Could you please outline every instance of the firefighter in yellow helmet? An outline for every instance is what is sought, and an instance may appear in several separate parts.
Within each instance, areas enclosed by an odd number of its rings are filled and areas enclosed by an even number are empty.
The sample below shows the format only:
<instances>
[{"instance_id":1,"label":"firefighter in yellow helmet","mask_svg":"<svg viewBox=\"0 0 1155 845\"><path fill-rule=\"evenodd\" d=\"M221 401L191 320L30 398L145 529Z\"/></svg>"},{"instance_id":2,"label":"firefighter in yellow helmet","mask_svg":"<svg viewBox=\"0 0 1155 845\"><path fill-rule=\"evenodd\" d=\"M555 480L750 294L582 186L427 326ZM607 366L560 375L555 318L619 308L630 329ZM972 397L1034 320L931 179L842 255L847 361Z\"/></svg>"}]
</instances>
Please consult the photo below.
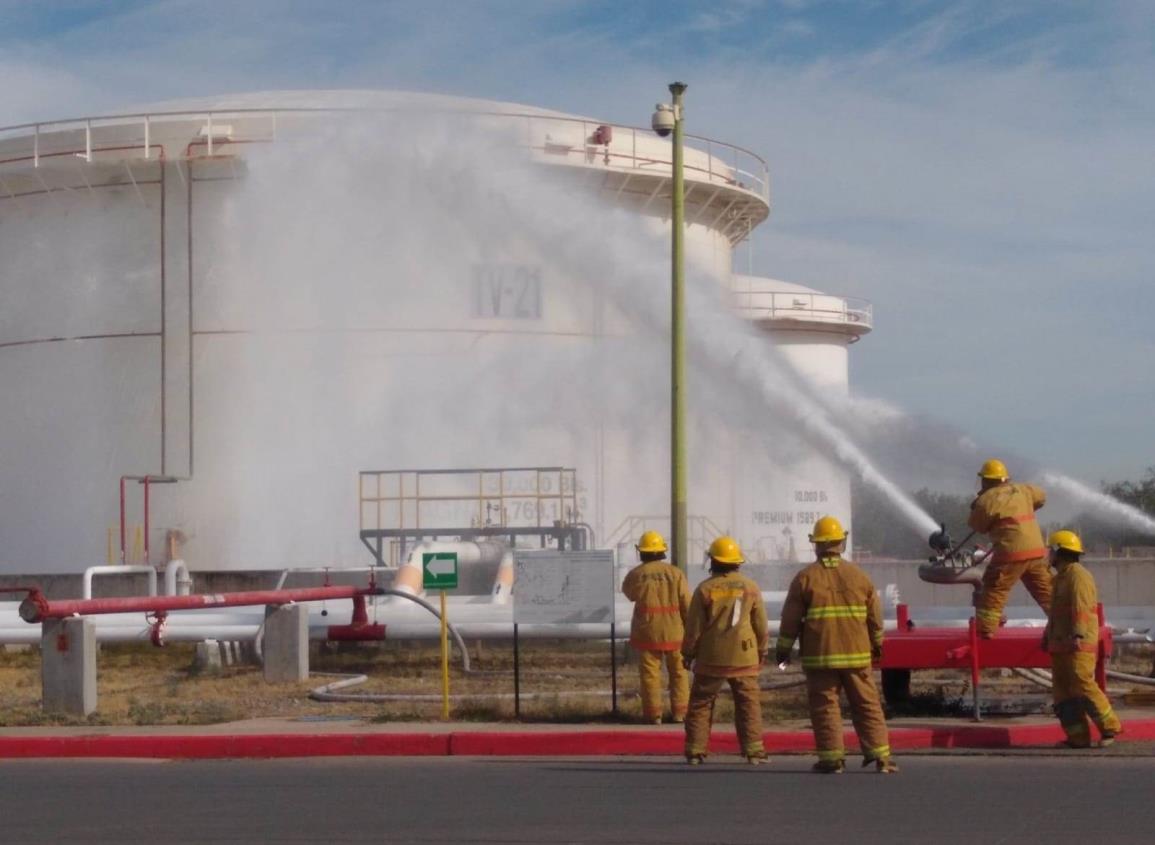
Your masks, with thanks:
<instances>
[{"instance_id":1,"label":"firefighter in yellow helmet","mask_svg":"<svg viewBox=\"0 0 1155 845\"><path fill-rule=\"evenodd\" d=\"M1012 588L1020 579L1030 594L1045 612L1049 612L1051 597L1051 574L1046 560L1047 552L1035 514L1046 502L1045 492L1036 485L1012 482L1005 465L995 458L984 463L978 473L982 490L972 503L968 523L969 527L990 537L994 548L984 574L976 612L978 633L985 638L993 637L1001 622L1002 612Z\"/></svg>"},{"instance_id":2,"label":"firefighter in yellow helmet","mask_svg":"<svg viewBox=\"0 0 1155 845\"><path fill-rule=\"evenodd\" d=\"M629 572L623 582L622 591L634 604L629 642L638 653L643 716L649 722L660 724L662 720L662 695L661 670L663 662L667 669L672 720L676 723L684 722L689 692L689 675L681 660L680 650L684 633L684 620L690 604L690 594L685 574L667 558L667 543L657 531L645 531L636 546L641 562Z\"/></svg>"},{"instance_id":3,"label":"firefighter in yellow helmet","mask_svg":"<svg viewBox=\"0 0 1155 845\"><path fill-rule=\"evenodd\" d=\"M887 728L871 669L872 660L881 658L883 638L881 603L869 577L860 568L842 558L848 536L837 519L825 515L816 522L810 538L815 547L817 560L799 572L791 582L783 608L775 659L780 663L788 662L795 640L801 638L801 660L807 683L809 707L818 756L814 771L822 773L841 773L846 766L839 692L845 690L864 759L863 766L874 763L879 773L892 773L898 770L891 758Z\"/></svg>"},{"instance_id":4,"label":"firefighter in yellow helmet","mask_svg":"<svg viewBox=\"0 0 1155 845\"><path fill-rule=\"evenodd\" d=\"M737 572L745 560L738 543L732 537L724 536L713 541L708 552L711 574L694 592L687 618L682 653L687 668L692 664L694 674L686 723L685 755L690 764L702 763L707 756L715 700L723 685L728 683L734 700L735 725L742 753L753 766L766 760L762 733L759 675L769 643L768 624L760 588L757 583Z\"/></svg>"},{"instance_id":5,"label":"firefighter in yellow helmet","mask_svg":"<svg viewBox=\"0 0 1155 845\"><path fill-rule=\"evenodd\" d=\"M1095 682L1094 675L1098 654L1099 623L1097 610L1098 600L1095 582L1089 571L1079 562L1084 550L1079 536L1069 529L1052 532L1048 541L1051 563L1057 570L1048 622L1044 632L1043 647L1052 654L1053 695L1054 708L1067 738L1064 744L1074 748L1091 747L1091 734L1088 719L1094 722L1100 733L1102 746L1110 745L1122 727L1107 698Z\"/></svg>"}]
</instances>

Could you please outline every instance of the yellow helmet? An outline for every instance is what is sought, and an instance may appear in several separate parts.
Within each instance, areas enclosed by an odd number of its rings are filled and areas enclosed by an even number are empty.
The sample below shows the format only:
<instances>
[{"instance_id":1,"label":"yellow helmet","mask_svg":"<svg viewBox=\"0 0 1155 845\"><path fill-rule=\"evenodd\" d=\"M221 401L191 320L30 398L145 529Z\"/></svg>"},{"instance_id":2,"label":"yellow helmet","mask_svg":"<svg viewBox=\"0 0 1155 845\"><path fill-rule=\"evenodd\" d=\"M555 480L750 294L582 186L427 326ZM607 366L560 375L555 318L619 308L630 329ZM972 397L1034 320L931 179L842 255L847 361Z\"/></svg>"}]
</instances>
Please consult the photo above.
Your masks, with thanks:
<instances>
[{"instance_id":1,"label":"yellow helmet","mask_svg":"<svg viewBox=\"0 0 1155 845\"><path fill-rule=\"evenodd\" d=\"M1002 482L1008 480L1009 474L1004 463L997 459L987 459L983 464L977 475L984 479L993 480Z\"/></svg>"},{"instance_id":2,"label":"yellow helmet","mask_svg":"<svg viewBox=\"0 0 1155 845\"><path fill-rule=\"evenodd\" d=\"M1073 530L1055 530L1050 536L1048 540L1048 545L1053 549L1061 549L1078 554L1084 554L1084 549L1080 538Z\"/></svg>"},{"instance_id":3,"label":"yellow helmet","mask_svg":"<svg viewBox=\"0 0 1155 845\"><path fill-rule=\"evenodd\" d=\"M664 553L668 551L667 543L659 532L650 530L643 533L636 547L639 553Z\"/></svg>"},{"instance_id":4,"label":"yellow helmet","mask_svg":"<svg viewBox=\"0 0 1155 845\"><path fill-rule=\"evenodd\" d=\"M840 522L834 516L823 516L817 520L809 537L810 542L817 543L838 542L846 539L847 535Z\"/></svg>"},{"instance_id":5,"label":"yellow helmet","mask_svg":"<svg viewBox=\"0 0 1155 845\"><path fill-rule=\"evenodd\" d=\"M714 540L709 548L708 555L714 561L725 564L741 564L745 562L740 546L732 537L723 536Z\"/></svg>"}]
</instances>

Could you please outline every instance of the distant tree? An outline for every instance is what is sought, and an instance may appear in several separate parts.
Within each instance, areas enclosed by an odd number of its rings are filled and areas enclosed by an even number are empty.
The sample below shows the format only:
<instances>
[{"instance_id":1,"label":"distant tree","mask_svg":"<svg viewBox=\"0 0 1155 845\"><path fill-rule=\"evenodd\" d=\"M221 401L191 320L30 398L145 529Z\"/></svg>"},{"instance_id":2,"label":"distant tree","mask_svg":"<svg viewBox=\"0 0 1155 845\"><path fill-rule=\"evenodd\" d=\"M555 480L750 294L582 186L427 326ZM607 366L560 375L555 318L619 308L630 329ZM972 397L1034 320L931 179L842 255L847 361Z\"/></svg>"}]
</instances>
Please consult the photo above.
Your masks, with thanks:
<instances>
[{"instance_id":1,"label":"distant tree","mask_svg":"<svg viewBox=\"0 0 1155 845\"><path fill-rule=\"evenodd\" d=\"M1155 516L1155 466L1147 468L1145 477L1138 482L1124 481L1111 483L1103 482L1102 487L1103 492L1111 496L1135 507L1150 515Z\"/></svg>"},{"instance_id":2,"label":"distant tree","mask_svg":"<svg viewBox=\"0 0 1155 845\"><path fill-rule=\"evenodd\" d=\"M920 560L929 557L928 535L923 535L899 515L892 504L872 487L856 481L852 485L854 548L876 556L910 560ZM957 543L965 537L968 530L966 526L971 498L923 488L909 495L937 521L944 523L952 539Z\"/></svg>"}]
</instances>

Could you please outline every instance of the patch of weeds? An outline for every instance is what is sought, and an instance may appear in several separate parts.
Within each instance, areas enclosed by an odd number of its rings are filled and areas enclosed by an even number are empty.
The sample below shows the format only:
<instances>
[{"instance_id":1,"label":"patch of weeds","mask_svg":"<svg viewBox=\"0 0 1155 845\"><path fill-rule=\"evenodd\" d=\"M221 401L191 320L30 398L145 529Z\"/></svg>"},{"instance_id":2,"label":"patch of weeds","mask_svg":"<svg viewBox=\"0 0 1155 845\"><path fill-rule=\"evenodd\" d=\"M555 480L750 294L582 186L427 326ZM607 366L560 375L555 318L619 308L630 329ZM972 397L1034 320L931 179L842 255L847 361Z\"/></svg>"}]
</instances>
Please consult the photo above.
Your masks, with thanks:
<instances>
[{"instance_id":1,"label":"patch of weeds","mask_svg":"<svg viewBox=\"0 0 1155 845\"><path fill-rule=\"evenodd\" d=\"M192 709L182 713L178 721L182 724L191 725L216 724L237 721L245 717L240 711L228 702L210 701L206 702L199 702Z\"/></svg>"},{"instance_id":2,"label":"patch of weeds","mask_svg":"<svg viewBox=\"0 0 1155 845\"><path fill-rule=\"evenodd\" d=\"M412 722L429 721L430 715L416 710L394 710L386 711L370 717L368 721L371 723L380 724L395 722Z\"/></svg>"},{"instance_id":3,"label":"patch of weeds","mask_svg":"<svg viewBox=\"0 0 1155 845\"><path fill-rule=\"evenodd\" d=\"M620 717L613 716L610 710L610 703L603 698L582 699L575 697L548 696L522 703L523 718L538 722L560 724L581 724L599 721L620 722Z\"/></svg>"},{"instance_id":4,"label":"patch of weeds","mask_svg":"<svg viewBox=\"0 0 1155 845\"><path fill-rule=\"evenodd\" d=\"M93 726L108 725L109 721L98 713L93 713L86 717L74 716L63 714L46 713L38 706L24 708L8 712L0 721L0 726L17 726L24 727L35 726L58 727Z\"/></svg>"},{"instance_id":5,"label":"patch of weeds","mask_svg":"<svg viewBox=\"0 0 1155 845\"><path fill-rule=\"evenodd\" d=\"M486 722L503 721L509 717L507 713L500 702L494 699L481 698L471 699L460 701L452 710L452 717L456 720L470 722Z\"/></svg>"},{"instance_id":6,"label":"patch of weeds","mask_svg":"<svg viewBox=\"0 0 1155 845\"><path fill-rule=\"evenodd\" d=\"M168 708L155 702L147 701L141 701L135 698L130 698L128 703L127 714L129 721L136 725L153 725L163 723L168 713Z\"/></svg>"}]
</instances>

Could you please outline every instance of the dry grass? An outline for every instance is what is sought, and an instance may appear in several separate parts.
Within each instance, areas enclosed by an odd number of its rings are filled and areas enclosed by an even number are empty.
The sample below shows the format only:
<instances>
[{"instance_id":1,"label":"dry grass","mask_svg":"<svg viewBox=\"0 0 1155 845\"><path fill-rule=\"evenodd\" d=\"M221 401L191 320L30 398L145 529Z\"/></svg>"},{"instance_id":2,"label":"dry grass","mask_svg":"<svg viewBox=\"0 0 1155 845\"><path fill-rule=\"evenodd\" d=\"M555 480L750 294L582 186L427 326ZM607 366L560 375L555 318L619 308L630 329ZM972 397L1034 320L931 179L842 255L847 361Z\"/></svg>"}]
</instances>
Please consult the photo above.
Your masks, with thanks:
<instances>
[{"instance_id":1,"label":"dry grass","mask_svg":"<svg viewBox=\"0 0 1155 845\"><path fill-rule=\"evenodd\" d=\"M337 716L359 717L378 722L434 720L440 717L440 701L413 701L320 703L307 698L309 691L331 679L315 676L324 672L368 675L369 682L346 691L356 693L440 695L440 666L436 646L423 643L390 642L377 646L314 650L310 664L315 677L302 684L266 684L257 665L234 666L207 673L194 668L194 646L179 644L159 649L144 645L105 645L98 656L98 712L86 720L42 714L40 707L40 662L37 650L0 654L0 725L201 725L264 717L323 718ZM641 722L636 665L621 648L618 669L619 713L611 714L610 652L607 644L563 641L522 643L521 651L522 720L558 723ZM451 666L452 719L463 721L500 721L514 719L512 650L508 644L470 644L474 673L463 675L458 661ZM797 690L765 693L764 710L768 723L780 718L794 718L804 713L804 699ZM718 698L716 722L732 721L733 710L728 694Z\"/></svg>"},{"instance_id":2,"label":"dry grass","mask_svg":"<svg viewBox=\"0 0 1155 845\"><path fill-rule=\"evenodd\" d=\"M40 664L38 651L0 652L0 725L90 724L101 725L201 725L264 717L316 718L355 717L380 722L434 720L440 716L440 701L394 701L379 703L318 703L308 698L309 691L329 680L319 676L301 684L266 684L257 665L230 666L216 673L195 670L193 645L172 645L160 650L146 645L103 646L98 659L99 710L87 720L45 716L40 710ZM558 641L522 643L522 720L557 723L641 722L636 664L623 647L618 672L619 714L611 715L609 648L603 643ZM435 645L392 641L379 645L314 651L310 665L314 672L363 673L369 677L368 683L347 691L361 693L439 695L441 670ZM463 721L500 721L514 719L512 650L508 643L470 644L474 673L464 676L456 662L451 666L452 719ZM922 715L953 715L959 703L969 704L969 678L966 672L915 672L912 689ZM763 693L763 714L766 725L807 718L804 687ZM1046 690L997 672L984 673L984 696L1046 697ZM1125 671L1147 675L1152 667L1150 647L1122 647L1113 665ZM727 692L716 701L715 722L732 722L734 708ZM788 675L766 673L764 680L775 683L798 677L794 666Z\"/></svg>"}]
</instances>

